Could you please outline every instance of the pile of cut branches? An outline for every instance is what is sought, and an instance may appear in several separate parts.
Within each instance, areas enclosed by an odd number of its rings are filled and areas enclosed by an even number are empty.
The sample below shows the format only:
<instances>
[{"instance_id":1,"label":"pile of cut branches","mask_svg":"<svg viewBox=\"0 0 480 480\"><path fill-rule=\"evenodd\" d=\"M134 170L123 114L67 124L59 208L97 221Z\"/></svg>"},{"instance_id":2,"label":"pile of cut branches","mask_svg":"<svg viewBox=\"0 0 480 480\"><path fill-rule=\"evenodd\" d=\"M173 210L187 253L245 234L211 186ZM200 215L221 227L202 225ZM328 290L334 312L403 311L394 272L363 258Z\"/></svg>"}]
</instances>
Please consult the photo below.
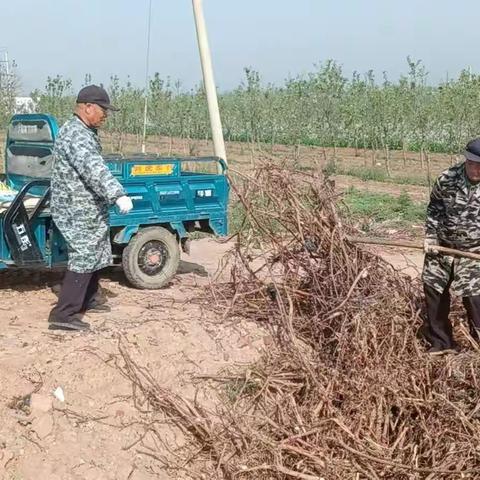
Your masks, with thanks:
<instances>
[{"instance_id":1,"label":"pile of cut branches","mask_svg":"<svg viewBox=\"0 0 480 480\"><path fill-rule=\"evenodd\" d=\"M478 348L471 344L468 351L459 355L433 358L426 357L417 333L420 327L421 285L396 271L383 259L348 242L349 226L342 224L337 212L338 199L329 185L320 178L288 170L271 162L261 164L254 176L233 182L233 186L245 214L231 264L231 281L217 286L214 298L230 316L241 316L261 323L271 331L274 341L257 364L244 372L223 377L236 397L216 415L198 412L191 419L185 407L170 415L173 420L179 411L184 431L189 422L196 441L214 463L220 479L395 479L480 479L480 357ZM463 343L471 341L464 327L459 324L455 328ZM145 395L155 404L148 387Z\"/></svg>"}]
</instances>

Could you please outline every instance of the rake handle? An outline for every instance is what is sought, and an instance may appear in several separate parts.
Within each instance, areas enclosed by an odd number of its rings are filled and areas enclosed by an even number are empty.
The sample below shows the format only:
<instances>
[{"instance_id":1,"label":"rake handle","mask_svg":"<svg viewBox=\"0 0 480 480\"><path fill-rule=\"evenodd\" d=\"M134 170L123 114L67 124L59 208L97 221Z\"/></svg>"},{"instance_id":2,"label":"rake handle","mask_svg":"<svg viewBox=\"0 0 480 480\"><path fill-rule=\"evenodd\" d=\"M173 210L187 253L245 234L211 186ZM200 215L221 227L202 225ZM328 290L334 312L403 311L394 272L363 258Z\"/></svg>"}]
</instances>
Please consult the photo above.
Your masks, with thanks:
<instances>
[{"instance_id":1,"label":"rake handle","mask_svg":"<svg viewBox=\"0 0 480 480\"><path fill-rule=\"evenodd\" d=\"M386 246L392 246L422 250L424 249L423 244L413 242L405 241L394 241L383 239L368 238L356 237L347 237L349 241L355 244L372 244ZM435 249L442 253L454 256L467 258L476 260L480 260L480 254L458 250L456 249L440 246L435 247Z\"/></svg>"}]
</instances>

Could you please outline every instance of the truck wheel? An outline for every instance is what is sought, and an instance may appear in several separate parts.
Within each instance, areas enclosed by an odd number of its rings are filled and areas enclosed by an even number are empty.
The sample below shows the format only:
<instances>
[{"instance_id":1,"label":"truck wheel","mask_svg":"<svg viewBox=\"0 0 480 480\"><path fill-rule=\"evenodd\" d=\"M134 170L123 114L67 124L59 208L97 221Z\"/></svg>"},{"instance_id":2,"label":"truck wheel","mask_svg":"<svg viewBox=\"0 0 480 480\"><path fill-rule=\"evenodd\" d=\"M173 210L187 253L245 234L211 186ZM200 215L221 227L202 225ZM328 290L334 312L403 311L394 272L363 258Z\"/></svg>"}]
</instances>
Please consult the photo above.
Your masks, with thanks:
<instances>
[{"instance_id":1,"label":"truck wheel","mask_svg":"<svg viewBox=\"0 0 480 480\"><path fill-rule=\"evenodd\" d=\"M141 289L157 289L162 287L168 283L176 273L180 259L180 251L178 243L174 235L164 228L160 227L149 227L140 230L130 241L123 251L122 258L122 263L125 274L130 283L134 286Z\"/></svg>"}]
</instances>

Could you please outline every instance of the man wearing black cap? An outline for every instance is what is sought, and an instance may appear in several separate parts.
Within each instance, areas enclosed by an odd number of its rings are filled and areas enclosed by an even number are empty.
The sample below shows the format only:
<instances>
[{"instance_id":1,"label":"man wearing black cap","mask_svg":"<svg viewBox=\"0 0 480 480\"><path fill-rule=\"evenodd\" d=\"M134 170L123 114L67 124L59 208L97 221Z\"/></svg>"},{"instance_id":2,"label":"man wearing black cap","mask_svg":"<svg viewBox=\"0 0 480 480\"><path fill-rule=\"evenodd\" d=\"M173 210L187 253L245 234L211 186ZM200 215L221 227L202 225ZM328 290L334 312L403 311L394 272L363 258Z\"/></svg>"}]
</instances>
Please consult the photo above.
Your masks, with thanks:
<instances>
[{"instance_id":1,"label":"man wearing black cap","mask_svg":"<svg viewBox=\"0 0 480 480\"><path fill-rule=\"evenodd\" d=\"M432 354L441 354L457 351L452 332L452 326L449 319L450 305L450 288L455 295L463 297L463 303L465 307L471 335L475 340L480 342L480 262L476 260L440 255L436 247L440 245L466 251L480 252L480 137L469 142L464 153L465 161L450 168L441 174L433 187L429 204L427 208L426 233L424 248L426 253L423 274L424 289L427 309L423 327L424 336L431 346L428 352Z\"/></svg>"},{"instance_id":2,"label":"man wearing black cap","mask_svg":"<svg viewBox=\"0 0 480 480\"><path fill-rule=\"evenodd\" d=\"M105 164L101 155L101 147L97 131L107 118L108 111L116 110L111 104L107 92L101 87L90 85L79 91L74 117L64 124L56 138L51 183L51 213L56 226L65 238L68 248L68 269L64 278L57 305L52 310L49 317L49 329L60 329L73 331L88 330L90 325L80 319L78 314L90 310L108 310L107 306L98 304L95 299L98 288L99 271L112 263L112 257L109 230L109 206L116 204L120 212L126 214L132 209L132 203L121 185Z\"/></svg>"}]
</instances>

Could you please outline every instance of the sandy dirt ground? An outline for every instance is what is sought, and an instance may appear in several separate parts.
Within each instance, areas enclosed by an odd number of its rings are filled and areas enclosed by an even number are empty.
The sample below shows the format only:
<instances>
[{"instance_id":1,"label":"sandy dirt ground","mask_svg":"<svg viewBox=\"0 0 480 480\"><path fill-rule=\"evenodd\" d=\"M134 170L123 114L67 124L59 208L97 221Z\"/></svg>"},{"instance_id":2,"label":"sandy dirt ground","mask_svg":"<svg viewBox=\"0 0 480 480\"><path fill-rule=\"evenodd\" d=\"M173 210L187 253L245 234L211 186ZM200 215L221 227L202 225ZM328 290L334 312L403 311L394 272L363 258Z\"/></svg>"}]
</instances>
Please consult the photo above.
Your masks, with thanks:
<instances>
[{"instance_id":1,"label":"sandy dirt ground","mask_svg":"<svg viewBox=\"0 0 480 480\"><path fill-rule=\"evenodd\" d=\"M421 274L424 258L423 252L422 251L406 249L402 248L390 247L375 248L367 247L390 263L396 270L413 278L418 278Z\"/></svg>"},{"instance_id":2,"label":"sandy dirt ground","mask_svg":"<svg viewBox=\"0 0 480 480\"><path fill-rule=\"evenodd\" d=\"M137 442L144 430L136 424L138 413L133 404L131 383L115 368L119 337L139 363L147 367L161 385L188 398L195 398L196 388L193 376L201 374L216 374L225 367L248 363L257 358L267 336L257 326L214 315L201 296L229 246L210 239L202 239L192 243L191 255L184 257L177 276L170 286L159 291L138 291L127 286L121 272L111 271L102 282L102 289L113 310L109 313L85 315L92 326L92 332L85 334L58 333L46 330L46 319L57 297L51 287L57 285L62 274L0 274L0 314L2 329L0 333L0 480L144 480L181 478L180 474L171 476L164 472L156 460L141 452L141 444ZM164 426L165 438L172 449L183 441ZM197 396L208 405L213 399L207 389ZM60 401L52 393L59 387L63 390L65 402Z\"/></svg>"}]
</instances>

